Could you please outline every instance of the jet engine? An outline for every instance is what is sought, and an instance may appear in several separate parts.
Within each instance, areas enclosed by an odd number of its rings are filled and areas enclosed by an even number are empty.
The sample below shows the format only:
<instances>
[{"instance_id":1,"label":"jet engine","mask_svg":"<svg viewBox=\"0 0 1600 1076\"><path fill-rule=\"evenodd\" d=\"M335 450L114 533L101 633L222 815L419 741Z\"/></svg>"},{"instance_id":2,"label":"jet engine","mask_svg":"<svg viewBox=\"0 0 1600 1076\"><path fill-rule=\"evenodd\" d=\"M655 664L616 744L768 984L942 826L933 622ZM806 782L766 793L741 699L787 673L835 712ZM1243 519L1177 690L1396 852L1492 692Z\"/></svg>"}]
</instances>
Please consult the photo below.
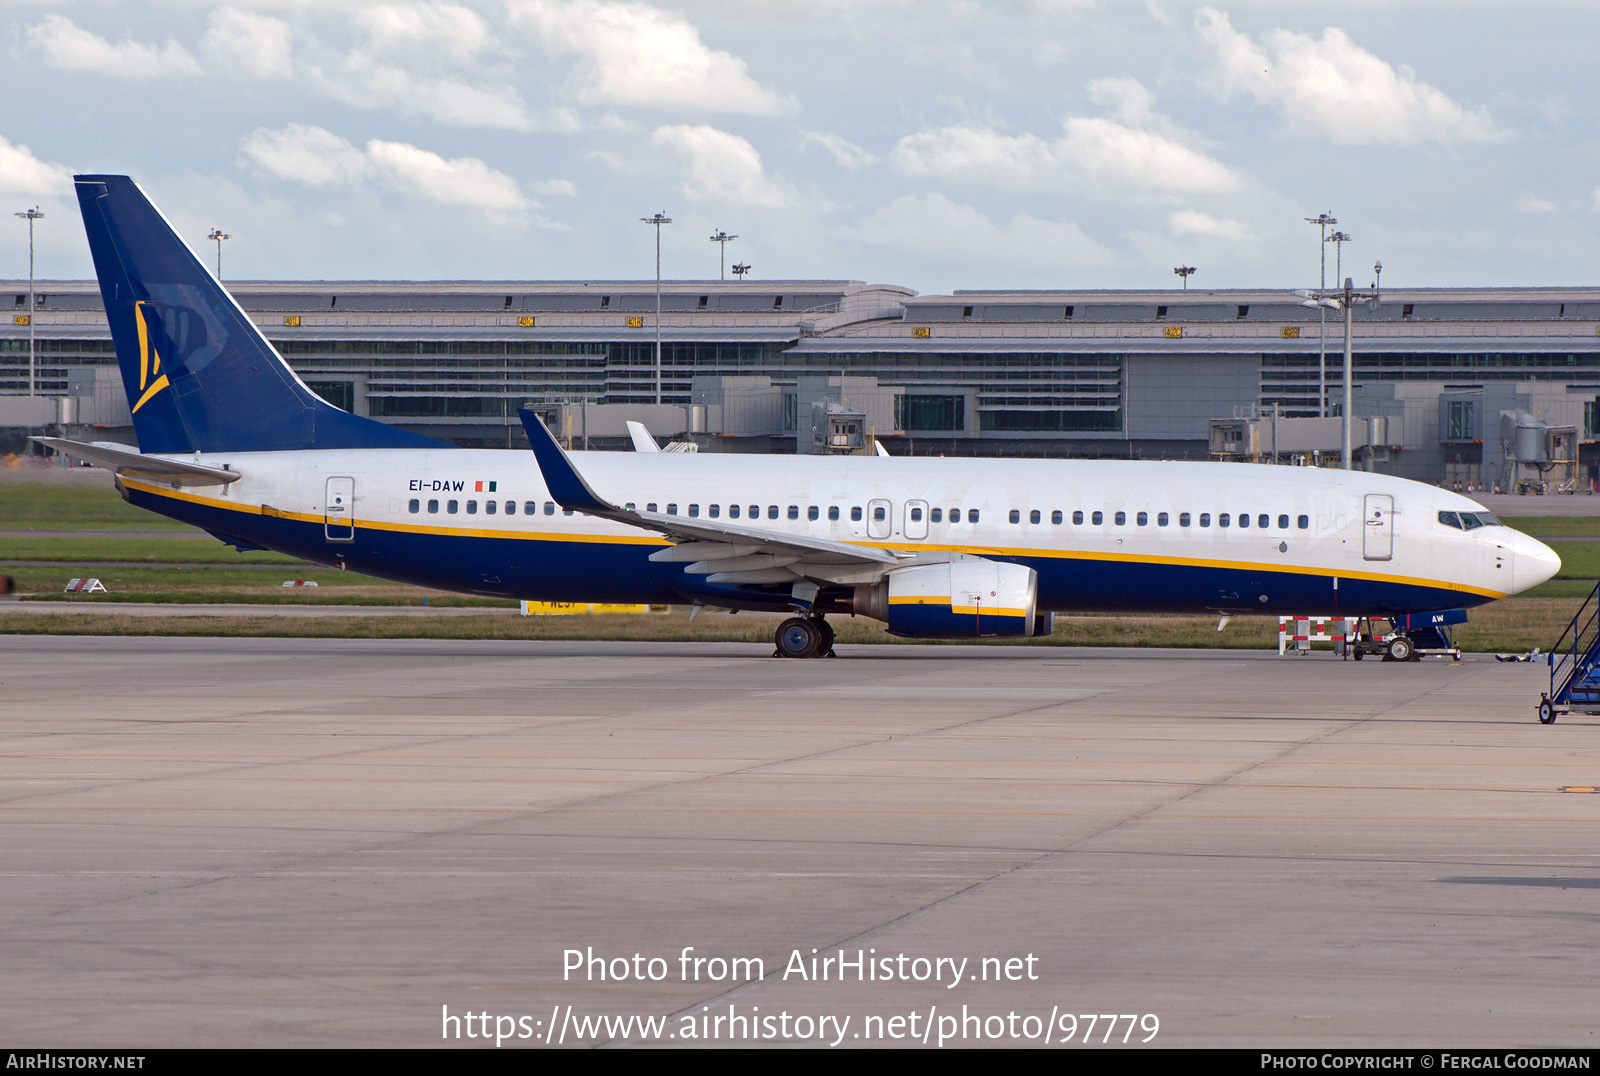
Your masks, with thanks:
<instances>
[{"instance_id":1,"label":"jet engine","mask_svg":"<svg viewBox=\"0 0 1600 1076\"><path fill-rule=\"evenodd\" d=\"M916 638L948 638L1031 637L1048 617L1035 618L1036 571L1026 566L977 558L961 558L942 563L915 565L892 570L879 583L854 588L853 612L886 622L891 634Z\"/></svg>"}]
</instances>

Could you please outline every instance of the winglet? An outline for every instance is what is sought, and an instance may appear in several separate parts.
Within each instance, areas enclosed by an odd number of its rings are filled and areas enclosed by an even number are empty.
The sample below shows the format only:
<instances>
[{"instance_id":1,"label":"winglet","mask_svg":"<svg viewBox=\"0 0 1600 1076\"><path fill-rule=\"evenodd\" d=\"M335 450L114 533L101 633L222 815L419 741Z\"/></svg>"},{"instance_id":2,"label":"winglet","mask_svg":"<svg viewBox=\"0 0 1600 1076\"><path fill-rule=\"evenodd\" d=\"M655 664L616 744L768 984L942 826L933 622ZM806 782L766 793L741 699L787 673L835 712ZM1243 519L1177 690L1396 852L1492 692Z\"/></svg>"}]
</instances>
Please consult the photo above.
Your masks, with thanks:
<instances>
[{"instance_id":1,"label":"winglet","mask_svg":"<svg viewBox=\"0 0 1600 1076\"><path fill-rule=\"evenodd\" d=\"M529 409L521 408L519 414L547 487L554 500L564 508L605 517L612 517L624 514L624 510L600 497L589 487L538 415Z\"/></svg>"},{"instance_id":2,"label":"winglet","mask_svg":"<svg viewBox=\"0 0 1600 1076\"><path fill-rule=\"evenodd\" d=\"M627 420L626 424L635 452L654 453L660 452L659 446L644 424L633 420Z\"/></svg>"}]
</instances>

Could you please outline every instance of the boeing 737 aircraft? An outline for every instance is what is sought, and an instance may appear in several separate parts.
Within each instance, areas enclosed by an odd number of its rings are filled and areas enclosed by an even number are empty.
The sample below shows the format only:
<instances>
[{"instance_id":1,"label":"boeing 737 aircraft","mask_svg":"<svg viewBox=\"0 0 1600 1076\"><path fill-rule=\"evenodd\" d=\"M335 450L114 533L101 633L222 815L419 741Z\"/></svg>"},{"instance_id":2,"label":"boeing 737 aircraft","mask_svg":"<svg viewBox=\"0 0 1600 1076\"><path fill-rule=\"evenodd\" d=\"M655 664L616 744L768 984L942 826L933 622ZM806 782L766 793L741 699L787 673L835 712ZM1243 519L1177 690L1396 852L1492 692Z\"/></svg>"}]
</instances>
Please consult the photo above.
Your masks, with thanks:
<instances>
[{"instance_id":1,"label":"boeing 737 aircraft","mask_svg":"<svg viewBox=\"0 0 1600 1076\"><path fill-rule=\"evenodd\" d=\"M475 594L548 601L685 604L794 613L776 629L777 653L798 659L832 651L827 614L859 614L884 621L895 635L930 638L1027 637L1047 631L1055 611L1385 615L1477 605L1534 587L1559 570L1554 552L1455 493L1378 474L1243 464L565 452L531 411L521 412L533 452L462 449L338 410L309 391L129 177L77 176L77 191L140 448L42 439L61 451L116 470L128 502L200 527L241 550L267 549L392 580Z\"/></svg>"}]
</instances>

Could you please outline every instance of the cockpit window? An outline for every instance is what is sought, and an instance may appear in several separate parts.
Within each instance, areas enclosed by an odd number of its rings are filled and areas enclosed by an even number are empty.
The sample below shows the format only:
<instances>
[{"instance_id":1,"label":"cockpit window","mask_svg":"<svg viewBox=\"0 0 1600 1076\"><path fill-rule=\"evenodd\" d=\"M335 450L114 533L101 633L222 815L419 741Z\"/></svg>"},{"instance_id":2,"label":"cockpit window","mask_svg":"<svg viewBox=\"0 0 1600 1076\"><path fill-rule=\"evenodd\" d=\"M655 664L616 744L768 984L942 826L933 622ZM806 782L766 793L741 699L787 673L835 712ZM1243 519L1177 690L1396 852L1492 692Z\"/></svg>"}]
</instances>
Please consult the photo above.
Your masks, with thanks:
<instances>
[{"instance_id":1,"label":"cockpit window","mask_svg":"<svg viewBox=\"0 0 1600 1076\"><path fill-rule=\"evenodd\" d=\"M1441 524L1461 530L1462 525L1458 514L1454 512L1442 511L1438 513L1438 519Z\"/></svg>"},{"instance_id":2,"label":"cockpit window","mask_svg":"<svg viewBox=\"0 0 1600 1076\"><path fill-rule=\"evenodd\" d=\"M1472 513L1462 512L1460 516L1462 528L1468 531L1492 523L1498 522L1490 513Z\"/></svg>"}]
</instances>

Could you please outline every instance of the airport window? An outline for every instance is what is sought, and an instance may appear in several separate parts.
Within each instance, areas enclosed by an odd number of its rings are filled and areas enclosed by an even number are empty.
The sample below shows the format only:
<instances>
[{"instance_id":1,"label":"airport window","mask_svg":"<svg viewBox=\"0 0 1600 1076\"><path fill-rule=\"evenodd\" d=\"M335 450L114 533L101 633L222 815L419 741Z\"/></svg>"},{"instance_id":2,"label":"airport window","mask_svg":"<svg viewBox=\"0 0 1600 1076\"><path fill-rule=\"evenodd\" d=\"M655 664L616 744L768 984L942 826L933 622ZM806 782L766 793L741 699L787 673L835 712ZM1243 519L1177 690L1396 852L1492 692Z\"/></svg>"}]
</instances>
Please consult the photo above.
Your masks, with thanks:
<instances>
[{"instance_id":1,"label":"airport window","mask_svg":"<svg viewBox=\"0 0 1600 1076\"><path fill-rule=\"evenodd\" d=\"M537 502L533 501L529 501L524 503L523 510L525 515L535 515L537 511Z\"/></svg>"},{"instance_id":2,"label":"airport window","mask_svg":"<svg viewBox=\"0 0 1600 1076\"><path fill-rule=\"evenodd\" d=\"M1168 513L1162 512L1157 514L1157 525L1161 527L1167 526L1169 522L1169 518Z\"/></svg>"},{"instance_id":3,"label":"airport window","mask_svg":"<svg viewBox=\"0 0 1600 1076\"><path fill-rule=\"evenodd\" d=\"M600 296L600 309L608 309L611 297L608 295Z\"/></svg>"},{"instance_id":4,"label":"airport window","mask_svg":"<svg viewBox=\"0 0 1600 1076\"><path fill-rule=\"evenodd\" d=\"M544 515L549 516L553 516L555 513L555 503L548 501L544 503Z\"/></svg>"},{"instance_id":5,"label":"airport window","mask_svg":"<svg viewBox=\"0 0 1600 1076\"><path fill-rule=\"evenodd\" d=\"M1239 304L1236 308L1236 317L1240 319L1247 318L1249 311L1249 305L1245 304Z\"/></svg>"},{"instance_id":6,"label":"airport window","mask_svg":"<svg viewBox=\"0 0 1600 1076\"><path fill-rule=\"evenodd\" d=\"M1064 307L1063 317L1066 319L1072 318L1074 314L1074 306L1070 305Z\"/></svg>"},{"instance_id":7,"label":"airport window","mask_svg":"<svg viewBox=\"0 0 1600 1076\"><path fill-rule=\"evenodd\" d=\"M1184 512L1179 514L1178 520L1179 526L1187 528L1191 525L1191 518L1190 513Z\"/></svg>"},{"instance_id":8,"label":"airport window","mask_svg":"<svg viewBox=\"0 0 1600 1076\"><path fill-rule=\"evenodd\" d=\"M787 509L787 518L791 520L799 520L799 508L795 505L790 505Z\"/></svg>"},{"instance_id":9,"label":"airport window","mask_svg":"<svg viewBox=\"0 0 1600 1076\"><path fill-rule=\"evenodd\" d=\"M1402 305L1402 317L1412 317L1414 310L1413 304L1407 303Z\"/></svg>"},{"instance_id":10,"label":"airport window","mask_svg":"<svg viewBox=\"0 0 1600 1076\"><path fill-rule=\"evenodd\" d=\"M1438 519L1440 523L1453 528L1462 529L1459 517L1456 512L1442 512L1438 512Z\"/></svg>"},{"instance_id":11,"label":"airport window","mask_svg":"<svg viewBox=\"0 0 1600 1076\"><path fill-rule=\"evenodd\" d=\"M1092 513L1091 520L1092 524L1098 526L1103 524L1103 513L1100 511L1096 511Z\"/></svg>"},{"instance_id":12,"label":"airport window","mask_svg":"<svg viewBox=\"0 0 1600 1076\"><path fill-rule=\"evenodd\" d=\"M700 508L699 504L695 503L688 504L688 517L695 518L699 516Z\"/></svg>"},{"instance_id":13,"label":"airport window","mask_svg":"<svg viewBox=\"0 0 1600 1076\"><path fill-rule=\"evenodd\" d=\"M1011 509L1008 517L1010 524L1020 524L1020 511L1016 509Z\"/></svg>"},{"instance_id":14,"label":"airport window","mask_svg":"<svg viewBox=\"0 0 1600 1076\"><path fill-rule=\"evenodd\" d=\"M712 504L708 506L708 514L709 518L719 518L720 514L720 506L716 504Z\"/></svg>"},{"instance_id":15,"label":"airport window","mask_svg":"<svg viewBox=\"0 0 1600 1076\"><path fill-rule=\"evenodd\" d=\"M962 318L970 318L973 313L973 306L963 306Z\"/></svg>"},{"instance_id":16,"label":"airport window","mask_svg":"<svg viewBox=\"0 0 1600 1076\"><path fill-rule=\"evenodd\" d=\"M810 505L807 509L807 518L811 521L815 521L819 519L820 513L819 505Z\"/></svg>"},{"instance_id":17,"label":"airport window","mask_svg":"<svg viewBox=\"0 0 1600 1076\"><path fill-rule=\"evenodd\" d=\"M1230 525L1230 515L1227 513L1222 513L1218 515L1217 522L1219 527L1225 528Z\"/></svg>"},{"instance_id":18,"label":"airport window","mask_svg":"<svg viewBox=\"0 0 1600 1076\"><path fill-rule=\"evenodd\" d=\"M909 514L912 522L920 522L922 519L922 509L918 507L912 507Z\"/></svg>"},{"instance_id":19,"label":"airport window","mask_svg":"<svg viewBox=\"0 0 1600 1076\"><path fill-rule=\"evenodd\" d=\"M1298 528L1303 530L1309 528L1309 517L1303 514L1298 516L1297 521Z\"/></svg>"},{"instance_id":20,"label":"airport window","mask_svg":"<svg viewBox=\"0 0 1600 1076\"><path fill-rule=\"evenodd\" d=\"M1122 511L1115 512L1114 521L1115 525L1120 526L1126 525L1126 513Z\"/></svg>"},{"instance_id":21,"label":"airport window","mask_svg":"<svg viewBox=\"0 0 1600 1076\"><path fill-rule=\"evenodd\" d=\"M508 295L504 299L504 308L507 309L511 308L513 300L513 297Z\"/></svg>"},{"instance_id":22,"label":"airport window","mask_svg":"<svg viewBox=\"0 0 1600 1076\"><path fill-rule=\"evenodd\" d=\"M498 503L493 501L487 501L484 506L486 514L493 515L497 513L498 509Z\"/></svg>"},{"instance_id":23,"label":"airport window","mask_svg":"<svg viewBox=\"0 0 1600 1076\"><path fill-rule=\"evenodd\" d=\"M862 508L859 506L853 506L850 511L850 517L852 521L860 521L862 518Z\"/></svg>"},{"instance_id":24,"label":"airport window","mask_svg":"<svg viewBox=\"0 0 1600 1076\"><path fill-rule=\"evenodd\" d=\"M666 514L671 515L676 515L678 506L674 501L666 505Z\"/></svg>"},{"instance_id":25,"label":"airport window","mask_svg":"<svg viewBox=\"0 0 1600 1076\"><path fill-rule=\"evenodd\" d=\"M1168 309L1167 305L1158 305L1156 309L1156 313L1155 315L1157 319L1163 319L1167 317Z\"/></svg>"},{"instance_id":26,"label":"airport window","mask_svg":"<svg viewBox=\"0 0 1600 1076\"><path fill-rule=\"evenodd\" d=\"M1147 526L1149 521L1148 513L1144 511L1139 511L1136 516L1136 522L1138 526Z\"/></svg>"},{"instance_id":27,"label":"airport window","mask_svg":"<svg viewBox=\"0 0 1600 1076\"><path fill-rule=\"evenodd\" d=\"M777 519L779 516L779 507L776 505L769 505L767 512L767 519Z\"/></svg>"},{"instance_id":28,"label":"airport window","mask_svg":"<svg viewBox=\"0 0 1600 1076\"><path fill-rule=\"evenodd\" d=\"M1063 513L1059 510L1053 510L1051 516L1051 523L1054 525L1061 525L1063 522Z\"/></svg>"},{"instance_id":29,"label":"airport window","mask_svg":"<svg viewBox=\"0 0 1600 1076\"><path fill-rule=\"evenodd\" d=\"M972 508L974 509L968 509L967 516L967 520L969 524L975 524L979 522L980 516L978 509Z\"/></svg>"},{"instance_id":30,"label":"airport window","mask_svg":"<svg viewBox=\"0 0 1600 1076\"><path fill-rule=\"evenodd\" d=\"M839 506L829 506L828 511L828 519L831 521L837 521L840 517Z\"/></svg>"},{"instance_id":31,"label":"airport window","mask_svg":"<svg viewBox=\"0 0 1600 1076\"><path fill-rule=\"evenodd\" d=\"M1032 510L1029 517L1030 523L1037 524L1041 522L1042 517L1039 510Z\"/></svg>"},{"instance_id":32,"label":"airport window","mask_svg":"<svg viewBox=\"0 0 1600 1076\"><path fill-rule=\"evenodd\" d=\"M1248 513L1241 513L1238 518L1238 524L1240 528L1248 528L1250 525L1250 517Z\"/></svg>"},{"instance_id":33,"label":"airport window","mask_svg":"<svg viewBox=\"0 0 1600 1076\"><path fill-rule=\"evenodd\" d=\"M458 501L452 499L447 501L446 506L446 512L449 514L457 514L459 507Z\"/></svg>"},{"instance_id":34,"label":"airport window","mask_svg":"<svg viewBox=\"0 0 1600 1076\"><path fill-rule=\"evenodd\" d=\"M782 296L778 296L774 298L773 309L781 309L783 300Z\"/></svg>"},{"instance_id":35,"label":"airport window","mask_svg":"<svg viewBox=\"0 0 1600 1076\"><path fill-rule=\"evenodd\" d=\"M437 499L429 499L427 509L430 514L437 514L439 507L439 503Z\"/></svg>"},{"instance_id":36,"label":"airport window","mask_svg":"<svg viewBox=\"0 0 1600 1076\"><path fill-rule=\"evenodd\" d=\"M1209 513L1201 513L1199 516L1199 526L1203 528L1208 528L1211 524L1211 517Z\"/></svg>"},{"instance_id":37,"label":"airport window","mask_svg":"<svg viewBox=\"0 0 1600 1076\"><path fill-rule=\"evenodd\" d=\"M1264 529L1270 527L1271 523L1271 517L1267 514L1264 513L1257 516L1257 527Z\"/></svg>"},{"instance_id":38,"label":"airport window","mask_svg":"<svg viewBox=\"0 0 1600 1076\"><path fill-rule=\"evenodd\" d=\"M408 507L410 514L417 514L420 510L420 501L417 499L410 499Z\"/></svg>"},{"instance_id":39,"label":"airport window","mask_svg":"<svg viewBox=\"0 0 1600 1076\"><path fill-rule=\"evenodd\" d=\"M698 301L698 309L705 309L708 305L708 296L704 295L700 295Z\"/></svg>"},{"instance_id":40,"label":"airport window","mask_svg":"<svg viewBox=\"0 0 1600 1076\"><path fill-rule=\"evenodd\" d=\"M1286 514L1280 514L1278 517L1278 521L1277 526L1281 529L1289 529L1289 516Z\"/></svg>"},{"instance_id":41,"label":"airport window","mask_svg":"<svg viewBox=\"0 0 1600 1076\"><path fill-rule=\"evenodd\" d=\"M466 503L466 510L467 514L477 514L478 506L478 502L475 500L468 500Z\"/></svg>"},{"instance_id":42,"label":"airport window","mask_svg":"<svg viewBox=\"0 0 1600 1076\"><path fill-rule=\"evenodd\" d=\"M936 507L931 509L930 510L930 521L934 523L942 522L943 517L943 513L942 509Z\"/></svg>"},{"instance_id":43,"label":"airport window","mask_svg":"<svg viewBox=\"0 0 1600 1076\"><path fill-rule=\"evenodd\" d=\"M504 507L505 515L516 515L516 501L506 501ZM627 507L632 511L634 506L630 503Z\"/></svg>"},{"instance_id":44,"label":"airport window","mask_svg":"<svg viewBox=\"0 0 1600 1076\"><path fill-rule=\"evenodd\" d=\"M729 506L729 519L739 519L741 515L741 506L734 504Z\"/></svg>"}]
</instances>

